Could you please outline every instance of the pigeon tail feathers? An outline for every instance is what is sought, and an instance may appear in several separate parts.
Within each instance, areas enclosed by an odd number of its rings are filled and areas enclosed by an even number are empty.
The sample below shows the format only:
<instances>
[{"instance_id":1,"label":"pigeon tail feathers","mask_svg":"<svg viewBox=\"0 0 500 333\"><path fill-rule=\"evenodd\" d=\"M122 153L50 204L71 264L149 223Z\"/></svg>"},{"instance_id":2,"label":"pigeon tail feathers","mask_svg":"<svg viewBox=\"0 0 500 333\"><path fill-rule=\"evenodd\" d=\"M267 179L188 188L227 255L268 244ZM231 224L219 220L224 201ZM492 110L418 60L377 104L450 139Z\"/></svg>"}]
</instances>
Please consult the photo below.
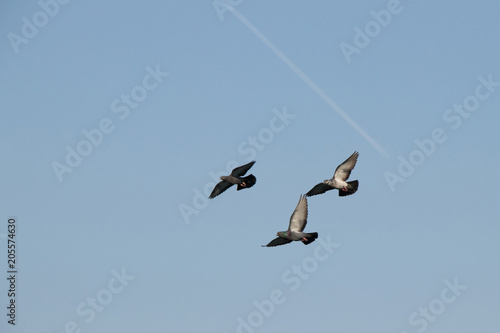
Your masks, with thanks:
<instances>
[{"instance_id":1,"label":"pigeon tail feathers","mask_svg":"<svg viewBox=\"0 0 500 333\"><path fill-rule=\"evenodd\" d=\"M303 239L302 241L304 245L307 245L315 241L316 238L318 238L318 233L316 232L312 232L314 233L309 233L307 237L304 238L306 238L305 242Z\"/></svg>"},{"instance_id":2,"label":"pigeon tail feathers","mask_svg":"<svg viewBox=\"0 0 500 333\"><path fill-rule=\"evenodd\" d=\"M242 184L238 184L237 187L238 192L239 190L252 187L256 182L256 177L252 174L248 175L248 176L240 178L243 183L244 181L245 185L244 187Z\"/></svg>"},{"instance_id":3,"label":"pigeon tail feathers","mask_svg":"<svg viewBox=\"0 0 500 333\"><path fill-rule=\"evenodd\" d=\"M339 190L339 196L346 196L354 194L358 189L359 184L358 180L353 180L355 181L351 181L347 182L347 191L345 191L342 189Z\"/></svg>"}]
</instances>

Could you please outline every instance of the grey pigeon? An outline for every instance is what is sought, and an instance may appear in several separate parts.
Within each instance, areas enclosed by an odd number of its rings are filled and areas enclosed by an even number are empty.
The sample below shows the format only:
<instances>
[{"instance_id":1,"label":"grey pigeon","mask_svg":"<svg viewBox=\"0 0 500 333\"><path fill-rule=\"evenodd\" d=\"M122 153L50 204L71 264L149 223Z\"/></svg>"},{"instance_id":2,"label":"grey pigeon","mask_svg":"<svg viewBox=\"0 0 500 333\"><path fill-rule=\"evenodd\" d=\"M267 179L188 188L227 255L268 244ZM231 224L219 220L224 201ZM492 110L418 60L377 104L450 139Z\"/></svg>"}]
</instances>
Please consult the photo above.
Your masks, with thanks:
<instances>
[{"instance_id":1,"label":"grey pigeon","mask_svg":"<svg viewBox=\"0 0 500 333\"><path fill-rule=\"evenodd\" d=\"M239 190L252 187L256 182L256 177L251 174L245 177L242 176L254 165L255 161L253 161L241 166L240 166L232 170L231 174L228 176L220 176L221 181L216 185L209 197L210 199L214 198L225 191L232 186L236 184L237 186L237 190Z\"/></svg>"},{"instance_id":2,"label":"grey pigeon","mask_svg":"<svg viewBox=\"0 0 500 333\"><path fill-rule=\"evenodd\" d=\"M318 232L308 233L304 233L303 231L307 223L308 208L307 203L307 199L305 195L301 195L297 206L292 214L290 218L289 226L287 231L281 231L277 233L278 237L273 240L266 245L261 245L264 247L272 247L289 243L293 241L302 241L306 245L312 243L318 236Z\"/></svg>"},{"instance_id":3,"label":"grey pigeon","mask_svg":"<svg viewBox=\"0 0 500 333\"><path fill-rule=\"evenodd\" d=\"M359 154L356 150L352 155L336 168L332 179L327 179L313 187L306 195L311 196L321 194L333 189L339 189L339 196L347 196L353 194L357 191L359 184L358 180L346 182L355 166Z\"/></svg>"}]
</instances>

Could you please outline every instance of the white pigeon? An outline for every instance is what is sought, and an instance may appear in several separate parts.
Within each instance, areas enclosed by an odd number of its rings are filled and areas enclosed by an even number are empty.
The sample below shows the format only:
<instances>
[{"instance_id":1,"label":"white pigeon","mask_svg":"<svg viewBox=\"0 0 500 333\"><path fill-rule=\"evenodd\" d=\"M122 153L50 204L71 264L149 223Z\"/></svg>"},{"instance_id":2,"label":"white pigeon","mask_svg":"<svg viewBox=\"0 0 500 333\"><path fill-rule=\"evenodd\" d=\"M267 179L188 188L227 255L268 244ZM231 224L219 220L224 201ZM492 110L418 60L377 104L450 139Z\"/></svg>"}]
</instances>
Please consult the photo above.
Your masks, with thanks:
<instances>
[{"instance_id":1,"label":"white pigeon","mask_svg":"<svg viewBox=\"0 0 500 333\"><path fill-rule=\"evenodd\" d=\"M303 231L307 223L308 209L307 203L307 199L305 195L301 195L297 206L292 214L290 218L289 226L287 231L281 231L277 233L278 237L273 240L266 245L261 245L264 247L272 247L289 243L293 241L302 241L306 245L312 243L318 236L318 232L308 233L304 233Z\"/></svg>"},{"instance_id":2,"label":"white pigeon","mask_svg":"<svg viewBox=\"0 0 500 333\"><path fill-rule=\"evenodd\" d=\"M339 189L339 196L347 196L353 194L357 191L359 184L358 180L349 181L349 182L346 181L349 177L356 164L359 154L356 150L352 155L336 168L332 179L327 179L313 187L306 195L311 196L321 194L333 189Z\"/></svg>"}]
</instances>

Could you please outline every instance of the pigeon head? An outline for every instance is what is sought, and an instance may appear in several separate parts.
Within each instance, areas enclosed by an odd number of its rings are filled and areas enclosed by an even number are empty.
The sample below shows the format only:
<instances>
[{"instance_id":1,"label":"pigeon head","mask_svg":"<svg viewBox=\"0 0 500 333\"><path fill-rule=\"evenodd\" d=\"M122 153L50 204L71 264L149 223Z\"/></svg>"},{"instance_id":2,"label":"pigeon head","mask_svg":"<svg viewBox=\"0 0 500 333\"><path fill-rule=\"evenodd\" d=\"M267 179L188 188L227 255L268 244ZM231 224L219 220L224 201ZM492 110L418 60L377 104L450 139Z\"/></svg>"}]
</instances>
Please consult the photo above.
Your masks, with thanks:
<instances>
[{"instance_id":1,"label":"pigeon head","mask_svg":"<svg viewBox=\"0 0 500 333\"><path fill-rule=\"evenodd\" d=\"M282 232L277 232L276 236L277 235L279 237L283 238L287 238L287 232L285 231L280 231Z\"/></svg>"}]
</instances>

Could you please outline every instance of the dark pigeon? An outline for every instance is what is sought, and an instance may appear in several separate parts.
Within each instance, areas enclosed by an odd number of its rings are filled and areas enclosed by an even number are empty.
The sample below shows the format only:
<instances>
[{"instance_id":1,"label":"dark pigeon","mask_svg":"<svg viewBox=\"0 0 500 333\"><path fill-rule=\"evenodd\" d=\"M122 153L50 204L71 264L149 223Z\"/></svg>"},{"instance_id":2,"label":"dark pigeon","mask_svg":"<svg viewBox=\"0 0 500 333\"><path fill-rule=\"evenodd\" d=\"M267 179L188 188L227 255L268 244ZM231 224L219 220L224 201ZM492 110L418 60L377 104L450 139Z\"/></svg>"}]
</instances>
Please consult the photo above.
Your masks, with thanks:
<instances>
[{"instance_id":1,"label":"dark pigeon","mask_svg":"<svg viewBox=\"0 0 500 333\"><path fill-rule=\"evenodd\" d=\"M232 170L231 174L228 176L224 176L220 177L221 181L216 185L209 197L210 199L214 198L225 191L232 186L236 184L238 191L243 189L252 187L256 182L256 177L251 174L245 177L243 177L248 170L254 165L255 161L253 161L241 166L240 166Z\"/></svg>"}]
</instances>

